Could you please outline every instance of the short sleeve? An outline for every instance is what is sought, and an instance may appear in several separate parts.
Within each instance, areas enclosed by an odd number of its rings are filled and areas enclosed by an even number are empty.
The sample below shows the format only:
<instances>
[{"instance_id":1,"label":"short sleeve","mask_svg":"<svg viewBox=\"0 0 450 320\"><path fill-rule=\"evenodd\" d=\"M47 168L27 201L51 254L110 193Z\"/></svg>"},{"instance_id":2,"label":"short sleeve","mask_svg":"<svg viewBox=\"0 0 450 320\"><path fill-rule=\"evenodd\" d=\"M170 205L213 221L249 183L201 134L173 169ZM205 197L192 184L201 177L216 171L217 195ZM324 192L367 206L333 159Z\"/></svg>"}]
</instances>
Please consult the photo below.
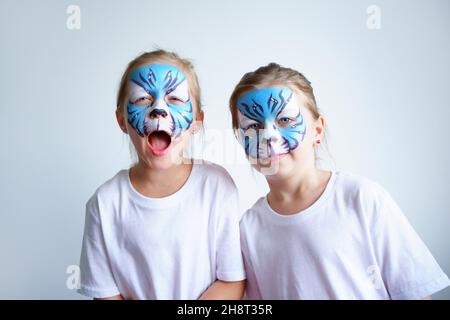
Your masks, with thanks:
<instances>
[{"instance_id":1,"label":"short sleeve","mask_svg":"<svg viewBox=\"0 0 450 320\"><path fill-rule=\"evenodd\" d=\"M255 274L254 269L249 258L249 251L247 245L245 232L245 228L242 225L243 223L241 219L241 226L240 230L241 236L241 246L244 265L247 280L245 292L242 300L263 300L262 296L258 287L258 282Z\"/></svg>"},{"instance_id":2,"label":"short sleeve","mask_svg":"<svg viewBox=\"0 0 450 320\"><path fill-rule=\"evenodd\" d=\"M391 298L395 300L420 299L430 295L447 287L450 283L448 277L442 270L426 246L410 224L401 210L391 197L388 192L383 190L381 194L377 218L373 226L372 234L375 252L379 265L382 278Z\"/></svg>"},{"instance_id":3,"label":"short sleeve","mask_svg":"<svg viewBox=\"0 0 450 320\"><path fill-rule=\"evenodd\" d=\"M237 190L233 183L233 187L231 191L225 198L223 202L219 205L220 209L218 219L216 241L216 256L217 266L216 273L217 279L224 281L238 281L245 280L245 273L242 258L240 243L239 218L239 207Z\"/></svg>"},{"instance_id":4,"label":"short sleeve","mask_svg":"<svg viewBox=\"0 0 450 320\"><path fill-rule=\"evenodd\" d=\"M80 264L80 273L81 277L79 293L94 298L105 298L115 296L120 294L113 277L108 257L102 230L99 214L98 198L94 195L86 204L86 213L85 224Z\"/></svg>"}]
</instances>

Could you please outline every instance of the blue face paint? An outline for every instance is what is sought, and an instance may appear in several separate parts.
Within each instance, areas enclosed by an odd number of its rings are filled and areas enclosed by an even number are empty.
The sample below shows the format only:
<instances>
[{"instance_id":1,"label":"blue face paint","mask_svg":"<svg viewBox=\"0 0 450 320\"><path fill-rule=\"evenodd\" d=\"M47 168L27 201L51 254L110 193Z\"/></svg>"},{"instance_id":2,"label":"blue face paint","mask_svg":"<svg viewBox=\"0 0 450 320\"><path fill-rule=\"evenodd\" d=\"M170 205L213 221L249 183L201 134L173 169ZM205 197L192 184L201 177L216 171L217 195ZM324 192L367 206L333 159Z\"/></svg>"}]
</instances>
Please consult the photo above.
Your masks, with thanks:
<instances>
[{"instance_id":1,"label":"blue face paint","mask_svg":"<svg viewBox=\"0 0 450 320\"><path fill-rule=\"evenodd\" d=\"M128 116L128 122L136 131L140 136L144 137L155 131L164 131L174 138L178 137L181 133L188 129L193 120L193 112L192 105L190 100L187 80L184 74L175 66L163 64L153 64L139 67L131 73L129 80L129 93L130 97L127 108Z\"/></svg>"},{"instance_id":2,"label":"blue face paint","mask_svg":"<svg viewBox=\"0 0 450 320\"><path fill-rule=\"evenodd\" d=\"M303 117L300 111L300 106L296 104L297 99L293 99L293 92L289 88L283 87L268 87L270 88L256 89L248 92L239 98L237 102L239 123L239 139L244 148L247 155L257 159L266 158L287 153L296 148L303 139L306 131L306 125Z\"/></svg>"}]
</instances>

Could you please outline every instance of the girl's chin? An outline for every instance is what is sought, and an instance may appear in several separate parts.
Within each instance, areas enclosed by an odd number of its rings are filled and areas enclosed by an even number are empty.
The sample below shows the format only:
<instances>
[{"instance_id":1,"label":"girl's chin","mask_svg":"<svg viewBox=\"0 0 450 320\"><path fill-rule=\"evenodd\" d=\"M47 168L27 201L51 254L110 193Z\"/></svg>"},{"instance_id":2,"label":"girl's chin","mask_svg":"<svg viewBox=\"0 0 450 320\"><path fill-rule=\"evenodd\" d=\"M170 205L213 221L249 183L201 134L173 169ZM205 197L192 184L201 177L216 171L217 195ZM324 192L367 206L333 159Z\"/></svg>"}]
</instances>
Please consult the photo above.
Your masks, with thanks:
<instances>
[{"instance_id":1,"label":"girl's chin","mask_svg":"<svg viewBox=\"0 0 450 320\"><path fill-rule=\"evenodd\" d=\"M152 154L150 153L152 152L146 152L145 157L146 158L142 159L147 165L148 167L153 169L156 170L165 170L169 169L175 165L177 164L176 158L175 161L172 156L170 151L164 155L160 155L156 156Z\"/></svg>"},{"instance_id":2,"label":"girl's chin","mask_svg":"<svg viewBox=\"0 0 450 320\"><path fill-rule=\"evenodd\" d=\"M289 152L281 154L276 154L269 157L263 158L259 158L259 159L251 157L251 156L248 157L251 164L262 165L269 165L272 163L281 161L289 155Z\"/></svg>"},{"instance_id":3,"label":"girl's chin","mask_svg":"<svg viewBox=\"0 0 450 320\"><path fill-rule=\"evenodd\" d=\"M281 168L284 166L285 159L288 159L289 153L284 154L271 156L272 157L261 159L257 159L253 158L249 159L253 167L262 174L266 176L275 176L281 174L282 172Z\"/></svg>"}]
</instances>

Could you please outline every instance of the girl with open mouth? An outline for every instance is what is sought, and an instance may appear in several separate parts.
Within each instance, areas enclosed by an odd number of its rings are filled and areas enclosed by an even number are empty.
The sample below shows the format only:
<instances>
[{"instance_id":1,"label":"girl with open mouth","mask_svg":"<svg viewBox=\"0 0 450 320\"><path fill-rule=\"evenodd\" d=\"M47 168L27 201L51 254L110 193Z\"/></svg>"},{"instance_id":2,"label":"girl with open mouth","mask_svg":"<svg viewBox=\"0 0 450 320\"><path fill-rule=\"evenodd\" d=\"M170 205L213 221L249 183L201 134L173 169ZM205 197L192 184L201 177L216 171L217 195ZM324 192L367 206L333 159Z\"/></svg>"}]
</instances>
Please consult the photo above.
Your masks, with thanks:
<instances>
[{"instance_id":1,"label":"girl with open mouth","mask_svg":"<svg viewBox=\"0 0 450 320\"><path fill-rule=\"evenodd\" d=\"M120 128L129 136L139 159L130 169L122 170L111 179L98 188L86 205L86 220L81 261L81 294L100 299L240 299L243 294L245 277L239 239L239 216L236 186L230 176L222 167L205 161L201 163L182 158L182 152L191 135L197 131L203 120L200 99L200 92L197 77L190 62L173 53L160 50L142 54L130 62L122 78L118 94L116 115Z\"/></svg>"}]
</instances>

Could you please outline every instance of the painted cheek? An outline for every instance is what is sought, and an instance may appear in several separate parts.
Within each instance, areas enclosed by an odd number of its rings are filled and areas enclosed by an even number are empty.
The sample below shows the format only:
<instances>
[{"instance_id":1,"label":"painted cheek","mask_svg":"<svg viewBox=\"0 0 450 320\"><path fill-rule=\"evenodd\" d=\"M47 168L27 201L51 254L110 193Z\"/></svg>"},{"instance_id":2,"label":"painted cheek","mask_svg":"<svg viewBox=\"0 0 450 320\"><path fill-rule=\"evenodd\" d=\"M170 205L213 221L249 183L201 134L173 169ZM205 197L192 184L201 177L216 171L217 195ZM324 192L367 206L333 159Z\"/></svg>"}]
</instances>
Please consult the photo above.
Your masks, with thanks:
<instances>
[{"instance_id":1,"label":"painted cheek","mask_svg":"<svg viewBox=\"0 0 450 320\"><path fill-rule=\"evenodd\" d=\"M145 134L144 132L146 115L147 111L147 107L139 106L129 103L127 107L128 118L128 122L131 126L140 136L144 136Z\"/></svg>"},{"instance_id":2,"label":"painted cheek","mask_svg":"<svg viewBox=\"0 0 450 320\"><path fill-rule=\"evenodd\" d=\"M190 101L182 105L169 105L172 118L174 122L174 130L173 135L176 136L180 135L183 132L187 130L190 126L193 120L193 114L192 105Z\"/></svg>"},{"instance_id":3,"label":"painted cheek","mask_svg":"<svg viewBox=\"0 0 450 320\"><path fill-rule=\"evenodd\" d=\"M249 134L248 130L245 130L241 128L239 130L239 141L240 143L243 147L246 155L249 155L250 151L250 143L254 141L253 140L255 137L249 135Z\"/></svg>"},{"instance_id":4,"label":"painted cheek","mask_svg":"<svg viewBox=\"0 0 450 320\"><path fill-rule=\"evenodd\" d=\"M304 124L301 126L292 126L287 128L281 129L281 133L283 137L287 142L290 150L297 148L299 144L303 141L305 134L306 130L306 126Z\"/></svg>"}]
</instances>

